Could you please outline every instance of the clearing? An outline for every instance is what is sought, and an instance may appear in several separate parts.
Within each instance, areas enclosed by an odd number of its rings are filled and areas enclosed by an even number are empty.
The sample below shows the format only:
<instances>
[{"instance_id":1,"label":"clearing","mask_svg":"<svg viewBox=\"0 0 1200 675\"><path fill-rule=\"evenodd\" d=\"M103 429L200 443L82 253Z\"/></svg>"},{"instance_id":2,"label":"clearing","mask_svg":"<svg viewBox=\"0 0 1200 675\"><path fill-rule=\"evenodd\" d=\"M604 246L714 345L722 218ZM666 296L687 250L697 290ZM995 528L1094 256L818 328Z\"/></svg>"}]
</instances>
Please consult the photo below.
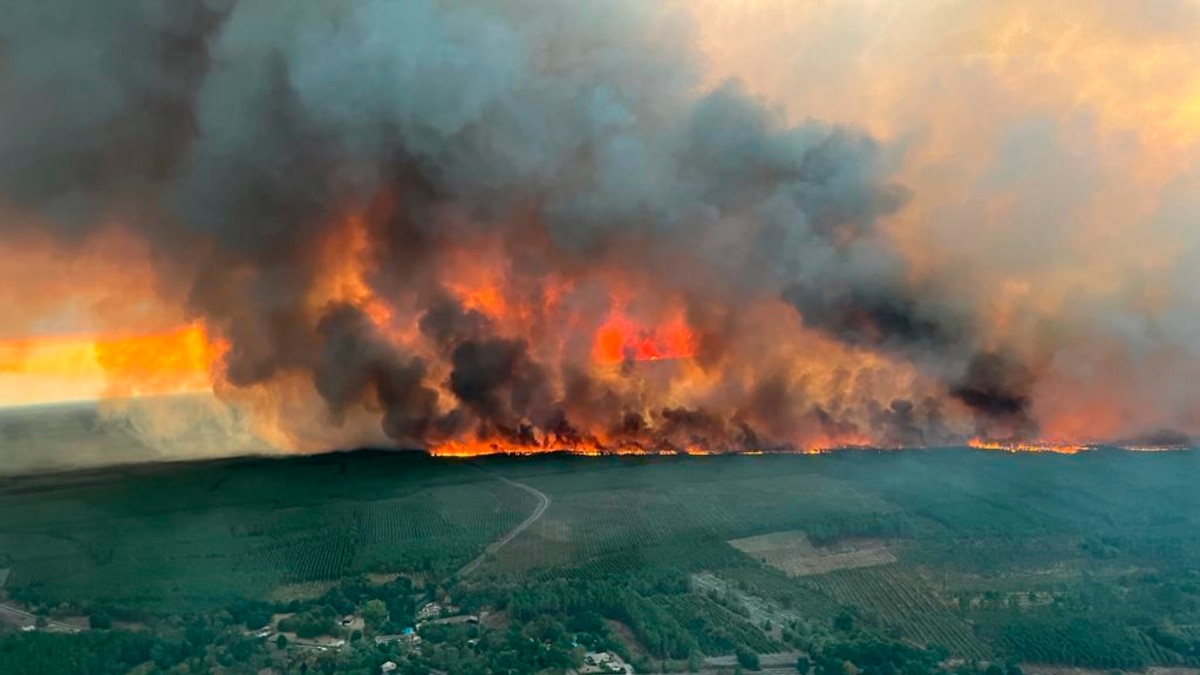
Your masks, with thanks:
<instances>
[{"instance_id":1,"label":"clearing","mask_svg":"<svg viewBox=\"0 0 1200 675\"><path fill-rule=\"evenodd\" d=\"M827 547L814 546L803 531L784 531L757 536L731 540L729 544L746 554L792 577L824 574L835 570L861 568L893 563L897 560L888 544L882 540L866 539L849 540Z\"/></svg>"}]
</instances>

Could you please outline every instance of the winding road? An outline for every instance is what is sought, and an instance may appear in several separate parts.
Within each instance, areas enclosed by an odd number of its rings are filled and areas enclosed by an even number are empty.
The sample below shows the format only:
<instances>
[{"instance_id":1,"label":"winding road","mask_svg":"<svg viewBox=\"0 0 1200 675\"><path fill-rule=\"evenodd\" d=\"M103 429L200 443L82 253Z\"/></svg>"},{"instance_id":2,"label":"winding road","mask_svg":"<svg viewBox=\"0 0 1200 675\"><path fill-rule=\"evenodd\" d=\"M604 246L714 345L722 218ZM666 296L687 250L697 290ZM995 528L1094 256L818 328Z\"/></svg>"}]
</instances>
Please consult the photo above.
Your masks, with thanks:
<instances>
[{"instance_id":1,"label":"winding road","mask_svg":"<svg viewBox=\"0 0 1200 675\"><path fill-rule=\"evenodd\" d=\"M459 579L469 575L490 556L495 554L504 546L539 519L550 504L550 498L540 491L528 485L516 482L503 477L498 477L498 479L510 485L523 490L535 496L539 501L538 505L530 516L499 539L488 545L481 554L458 570L454 576Z\"/></svg>"}]
</instances>

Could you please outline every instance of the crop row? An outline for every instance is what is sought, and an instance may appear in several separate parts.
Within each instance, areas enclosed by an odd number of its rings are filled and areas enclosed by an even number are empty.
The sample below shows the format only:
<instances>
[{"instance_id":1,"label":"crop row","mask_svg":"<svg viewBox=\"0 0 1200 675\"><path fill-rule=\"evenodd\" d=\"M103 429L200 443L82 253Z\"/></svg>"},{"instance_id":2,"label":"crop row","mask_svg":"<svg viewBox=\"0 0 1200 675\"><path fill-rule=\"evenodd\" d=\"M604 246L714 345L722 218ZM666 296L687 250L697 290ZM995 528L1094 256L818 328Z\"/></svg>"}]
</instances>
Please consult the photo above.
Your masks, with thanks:
<instances>
[{"instance_id":1,"label":"crop row","mask_svg":"<svg viewBox=\"0 0 1200 675\"><path fill-rule=\"evenodd\" d=\"M895 564L877 567L834 572L819 578L831 595L843 603L864 609L877 616L886 624L897 627L911 638L928 645L941 645L960 656L981 657L988 655L986 646L976 638L969 627L946 610L920 580L899 570Z\"/></svg>"}]
</instances>

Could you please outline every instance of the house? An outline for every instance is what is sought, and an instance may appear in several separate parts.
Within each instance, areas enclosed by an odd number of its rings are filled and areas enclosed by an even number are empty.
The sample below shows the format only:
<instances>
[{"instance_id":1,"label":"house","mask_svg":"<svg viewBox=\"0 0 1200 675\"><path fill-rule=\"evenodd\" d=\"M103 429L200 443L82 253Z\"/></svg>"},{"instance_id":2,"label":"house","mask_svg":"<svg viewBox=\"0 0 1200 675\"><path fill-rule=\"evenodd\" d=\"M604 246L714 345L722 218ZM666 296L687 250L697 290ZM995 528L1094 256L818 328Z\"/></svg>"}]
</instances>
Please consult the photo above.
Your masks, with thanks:
<instances>
[{"instance_id":1,"label":"house","mask_svg":"<svg viewBox=\"0 0 1200 675\"><path fill-rule=\"evenodd\" d=\"M405 629L406 632L398 635L384 635L376 636L374 639L376 645L384 645L394 643L398 643L404 646L413 647L421 643L422 638L410 629Z\"/></svg>"},{"instance_id":2,"label":"house","mask_svg":"<svg viewBox=\"0 0 1200 675\"><path fill-rule=\"evenodd\" d=\"M460 615L456 616L453 616L431 620L423 623L432 625L453 624L459 624L463 623L476 624L480 624L480 617L476 615Z\"/></svg>"},{"instance_id":3,"label":"house","mask_svg":"<svg viewBox=\"0 0 1200 675\"><path fill-rule=\"evenodd\" d=\"M381 673L385 675L394 671L398 668L397 664L391 661L389 661L382 664L381 669Z\"/></svg>"},{"instance_id":4,"label":"house","mask_svg":"<svg viewBox=\"0 0 1200 675\"><path fill-rule=\"evenodd\" d=\"M438 603L430 602L420 608L416 614L416 619L419 621L438 618L442 613L442 608Z\"/></svg>"},{"instance_id":5,"label":"house","mask_svg":"<svg viewBox=\"0 0 1200 675\"><path fill-rule=\"evenodd\" d=\"M586 652L584 659L584 665L575 672L582 674L601 673L634 673L632 667L627 664L617 655L610 652Z\"/></svg>"}]
</instances>

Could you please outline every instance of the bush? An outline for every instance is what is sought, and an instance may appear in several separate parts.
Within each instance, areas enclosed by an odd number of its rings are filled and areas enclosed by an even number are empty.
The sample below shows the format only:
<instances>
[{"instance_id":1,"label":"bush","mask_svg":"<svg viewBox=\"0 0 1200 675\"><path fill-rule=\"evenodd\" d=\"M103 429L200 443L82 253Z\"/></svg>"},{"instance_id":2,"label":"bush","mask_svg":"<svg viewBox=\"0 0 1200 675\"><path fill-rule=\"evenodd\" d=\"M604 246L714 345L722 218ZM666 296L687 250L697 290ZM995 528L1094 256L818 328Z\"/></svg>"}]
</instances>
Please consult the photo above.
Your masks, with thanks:
<instances>
[{"instance_id":1,"label":"bush","mask_svg":"<svg viewBox=\"0 0 1200 675\"><path fill-rule=\"evenodd\" d=\"M245 613L244 626L249 630L257 630L265 627L269 624L272 617L270 611L262 610L256 610Z\"/></svg>"},{"instance_id":2,"label":"bush","mask_svg":"<svg viewBox=\"0 0 1200 675\"><path fill-rule=\"evenodd\" d=\"M107 630L112 628L112 619L106 612L93 612L88 618L90 628L94 630Z\"/></svg>"},{"instance_id":3,"label":"bush","mask_svg":"<svg viewBox=\"0 0 1200 675\"><path fill-rule=\"evenodd\" d=\"M309 612L304 614L292 616L279 622L279 631L294 632L299 638L312 638L326 634L333 630L333 619L325 613Z\"/></svg>"},{"instance_id":4,"label":"bush","mask_svg":"<svg viewBox=\"0 0 1200 675\"><path fill-rule=\"evenodd\" d=\"M736 651L736 656L738 664L747 669L752 670L760 670L760 659L758 654L751 650L739 646Z\"/></svg>"}]
</instances>

